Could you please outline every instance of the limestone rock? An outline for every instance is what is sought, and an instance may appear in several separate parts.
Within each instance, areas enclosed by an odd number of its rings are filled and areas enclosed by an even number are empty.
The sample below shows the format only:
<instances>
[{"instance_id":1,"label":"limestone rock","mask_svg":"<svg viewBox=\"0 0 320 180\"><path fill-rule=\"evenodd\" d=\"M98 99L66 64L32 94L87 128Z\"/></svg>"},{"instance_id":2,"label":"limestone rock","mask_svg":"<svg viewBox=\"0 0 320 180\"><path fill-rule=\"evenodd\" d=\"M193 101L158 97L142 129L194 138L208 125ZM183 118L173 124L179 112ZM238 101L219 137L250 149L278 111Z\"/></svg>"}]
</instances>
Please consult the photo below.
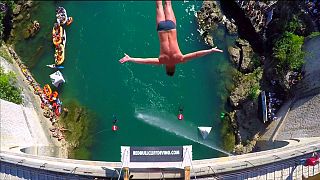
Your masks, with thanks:
<instances>
[{"instance_id":1,"label":"limestone rock","mask_svg":"<svg viewBox=\"0 0 320 180\"><path fill-rule=\"evenodd\" d=\"M230 102L231 106L236 107L240 106L239 105L240 100L244 98L242 97L245 96L246 92L245 93L244 89L236 87L232 93L231 92L230 98Z\"/></svg>"},{"instance_id":2,"label":"limestone rock","mask_svg":"<svg viewBox=\"0 0 320 180\"><path fill-rule=\"evenodd\" d=\"M248 41L244 40L242 40L241 45L241 47L243 54L242 62L240 68L242 72L249 72L253 70L253 64L252 60L253 54L253 50L251 46Z\"/></svg>"},{"instance_id":3,"label":"limestone rock","mask_svg":"<svg viewBox=\"0 0 320 180\"><path fill-rule=\"evenodd\" d=\"M29 0L30 1L26 1L24 4L24 7L27 8L33 7L32 6L33 2Z\"/></svg>"},{"instance_id":4,"label":"limestone rock","mask_svg":"<svg viewBox=\"0 0 320 180\"><path fill-rule=\"evenodd\" d=\"M13 31L11 31L10 34L11 37L15 36L14 35Z\"/></svg>"},{"instance_id":5,"label":"limestone rock","mask_svg":"<svg viewBox=\"0 0 320 180\"><path fill-rule=\"evenodd\" d=\"M21 8L22 6L18 4L18 6L17 4L13 10L13 14L16 15L17 15L21 12Z\"/></svg>"},{"instance_id":6,"label":"limestone rock","mask_svg":"<svg viewBox=\"0 0 320 180\"><path fill-rule=\"evenodd\" d=\"M216 2L214 1L205 1L202 6L200 10L200 11L197 12L198 23L201 29L208 30L209 30L217 26L217 22L218 24L222 19L222 14Z\"/></svg>"},{"instance_id":7,"label":"limestone rock","mask_svg":"<svg viewBox=\"0 0 320 180\"><path fill-rule=\"evenodd\" d=\"M256 144L257 140L255 137L253 140L247 140L245 145L241 144L236 145L234 149L234 153L239 155L248 153L252 152L252 151L254 148Z\"/></svg>"},{"instance_id":8,"label":"limestone rock","mask_svg":"<svg viewBox=\"0 0 320 180\"><path fill-rule=\"evenodd\" d=\"M256 134L260 132L264 127L264 125L258 118L258 102L256 101L249 100L242 103L242 106L245 107L240 110L238 110L236 114L236 118L241 137L242 137L243 140L250 140L254 138Z\"/></svg>"},{"instance_id":9,"label":"limestone rock","mask_svg":"<svg viewBox=\"0 0 320 180\"><path fill-rule=\"evenodd\" d=\"M248 41L240 39L237 39L236 41L236 45L233 47L229 47L228 50L231 58L233 62L240 72L248 73L253 71L254 65L252 61L253 55L254 53L252 48Z\"/></svg>"},{"instance_id":10,"label":"limestone rock","mask_svg":"<svg viewBox=\"0 0 320 180\"><path fill-rule=\"evenodd\" d=\"M250 90L251 89L253 85L259 85L259 82L262 76L262 72L261 68L257 68L253 73L246 74L239 78L238 83L237 81L236 87L231 93L230 98L229 96L230 103L233 107L238 108L239 108L239 104L244 102L248 97ZM245 107L247 106L242 106Z\"/></svg>"},{"instance_id":11,"label":"limestone rock","mask_svg":"<svg viewBox=\"0 0 320 180\"><path fill-rule=\"evenodd\" d=\"M228 47L228 51L230 55L230 57L233 63L235 64L239 64L240 62L240 53L241 49L239 47L235 46L233 47Z\"/></svg>"},{"instance_id":12,"label":"limestone rock","mask_svg":"<svg viewBox=\"0 0 320 180\"><path fill-rule=\"evenodd\" d=\"M25 18L26 20L30 19L31 15L30 17L30 13L28 13Z\"/></svg>"},{"instance_id":13,"label":"limestone rock","mask_svg":"<svg viewBox=\"0 0 320 180\"><path fill-rule=\"evenodd\" d=\"M207 44L213 47L214 47L214 43L213 38L211 35L206 35L208 36L204 37L204 39L206 43Z\"/></svg>"},{"instance_id":14,"label":"limestone rock","mask_svg":"<svg viewBox=\"0 0 320 180\"><path fill-rule=\"evenodd\" d=\"M20 21L25 17L21 14L20 13L17 17L13 18L13 21Z\"/></svg>"},{"instance_id":15,"label":"limestone rock","mask_svg":"<svg viewBox=\"0 0 320 180\"><path fill-rule=\"evenodd\" d=\"M198 11L196 16L198 22L199 30L198 30L205 41L205 43L211 46L214 46L213 38L211 34L213 30L217 28L219 24L221 24L225 25L229 34L235 34L237 31L237 26L235 25L233 20L228 20L222 13L219 6L216 1L204 1L202 6L200 10Z\"/></svg>"},{"instance_id":16,"label":"limestone rock","mask_svg":"<svg viewBox=\"0 0 320 180\"><path fill-rule=\"evenodd\" d=\"M204 1L202 6L200 10L197 13L197 17L199 28L202 33L201 33L203 38L205 41L205 43L211 46L214 46L213 37L210 35L212 30L216 28L221 21L222 19L222 14L220 9L218 6L216 1Z\"/></svg>"},{"instance_id":17,"label":"limestone rock","mask_svg":"<svg viewBox=\"0 0 320 180\"><path fill-rule=\"evenodd\" d=\"M238 2L239 7L243 10L245 14L250 21L254 28L257 33L262 33L264 28L268 25L268 21L272 21L271 20L267 18L267 14L270 13L272 13L272 9L273 7L277 2L277 0L273 1L244 1Z\"/></svg>"},{"instance_id":18,"label":"limestone rock","mask_svg":"<svg viewBox=\"0 0 320 180\"><path fill-rule=\"evenodd\" d=\"M224 16L223 21L229 34L236 34L238 29L237 30L237 26L234 24L234 20L232 19L231 21Z\"/></svg>"},{"instance_id":19,"label":"limestone rock","mask_svg":"<svg viewBox=\"0 0 320 180\"><path fill-rule=\"evenodd\" d=\"M234 149L234 153L240 155L240 154L244 154L244 146L241 144L237 144L239 145L236 145Z\"/></svg>"}]
</instances>

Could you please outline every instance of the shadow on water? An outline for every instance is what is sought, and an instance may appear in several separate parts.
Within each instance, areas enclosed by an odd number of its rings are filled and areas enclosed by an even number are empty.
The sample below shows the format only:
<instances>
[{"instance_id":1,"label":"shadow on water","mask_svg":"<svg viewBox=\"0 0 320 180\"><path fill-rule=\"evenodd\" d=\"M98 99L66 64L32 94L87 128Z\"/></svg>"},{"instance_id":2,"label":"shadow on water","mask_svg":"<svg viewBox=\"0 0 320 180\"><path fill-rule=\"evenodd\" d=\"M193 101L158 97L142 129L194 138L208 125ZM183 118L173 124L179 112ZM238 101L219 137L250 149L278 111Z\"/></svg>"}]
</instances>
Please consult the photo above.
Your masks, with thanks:
<instances>
[{"instance_id":1,"label":"shadow on water","mask_svg":"<svg viewBox=\"0 0 320 180\"><path fill-rule=\"evenodd\" d=\"M40 59L40 57L44 54L45 50L43 46L38 47L37 49L30 59L30 62L33 62L29 64L30 68L32 68L37 64Z\"/></svg>"},{"instance_id":2,"label":"shadow on water","mask_svg":"<svg viewBox=\"0 0 320 180\"><path fill-rule=\"evenodd\" d=\"M143 121L149 125L157 127L170 133L172 133L180 137L187 139L205 146L215 150L229 156L233 155L232 154L217 147L215 145L213 142L208 140L209 139L204 140L201 138L199 138L199 135L197 127L193 124L189 122L185 122L177 121L175 115L164 112L163 113L138 110L136 110L135 113L136 118ZM208 138L211 138L209 137L213 133L209 134Z\"/></svg>"}]
</instances>

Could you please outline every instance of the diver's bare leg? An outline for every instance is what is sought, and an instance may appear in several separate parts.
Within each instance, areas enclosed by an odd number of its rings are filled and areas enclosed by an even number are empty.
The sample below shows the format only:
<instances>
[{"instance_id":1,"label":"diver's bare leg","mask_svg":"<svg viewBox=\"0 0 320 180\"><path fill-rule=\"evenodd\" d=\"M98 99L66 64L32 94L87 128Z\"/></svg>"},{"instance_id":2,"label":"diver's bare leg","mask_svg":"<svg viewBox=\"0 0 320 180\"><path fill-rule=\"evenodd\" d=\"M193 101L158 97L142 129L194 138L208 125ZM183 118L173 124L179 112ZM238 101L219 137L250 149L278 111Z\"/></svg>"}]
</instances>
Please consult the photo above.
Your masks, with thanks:
<instances>
[{"instance_id":1,"label":"diver's bare leg","mask_svg":"<svg viewBox=\"0 0 320 180\"><path fill-rule=\"evenodd\" d=\"M170 20L174 22L176 25L176 19L172 8L171 1L172 0L166 0L165 2L165 6L164 10L165 18L166 20Z\"/></svg>"},{"instance_id":2,"label":"diver's bare leg","mask_svg":"<svg viewBox=\"0 0 320 180\"><path fill-rule=\"evenodd\" d=\"M162 1L163 0L157 0L156 3L156 23L157 27L160 21L165 21L165 15L163 10Z\"/></svg>"}]
</instances>

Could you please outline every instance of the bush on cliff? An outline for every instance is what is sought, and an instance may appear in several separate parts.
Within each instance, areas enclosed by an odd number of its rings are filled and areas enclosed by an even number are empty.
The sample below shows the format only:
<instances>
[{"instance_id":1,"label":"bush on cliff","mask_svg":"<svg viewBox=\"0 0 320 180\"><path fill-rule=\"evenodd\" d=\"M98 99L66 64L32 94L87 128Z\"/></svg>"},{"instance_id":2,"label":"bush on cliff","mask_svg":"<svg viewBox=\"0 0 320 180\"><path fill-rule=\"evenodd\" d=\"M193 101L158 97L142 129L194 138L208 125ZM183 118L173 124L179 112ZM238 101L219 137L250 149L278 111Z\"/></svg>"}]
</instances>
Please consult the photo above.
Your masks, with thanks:
<instances>
[{"instance_id":1,"label":"bush on cliff","mask_svg":"<svg viewBox=\"0 0 320 180\"><path fill-rule=\"evenodd\" d=\"M17 104L21 104L22 103L21 90L15 86L16 81L16 77L14 73L13 72L5 73L3 68L1 66L0 69L0 99L6 100Z\"/></svg>"},{"instance_id":2,"label":"bush on cliff","mask_svg":"<svg viewBox=\"0 0 320 180\"><path fill-rule=\"evenodd\" d=\"M263 71L262 68L259 67L255 69L253 73L249 74L248 75L248 79L251 83L250 84L248 95L248 97L252 100L257 100L259 95L261 91L260 85L260 81L262 78Z\"/></svg>"},{"instance_id":3,"label":"bush on cliff","mask_svg":"<svg viewBox=\"0 0 320 180\"><path fill-rule=\"evenodd\" d=\"M258 67L260 68L255 69L254 72L250 73L244 75L240 73L233 73L235 74L234 79L235 85L236 83L236 88L231 92L230 99L231 106L236 107L238 107L240 103L245 101L248 100L256 100L260 92L260 82L263 73L262 68Z\"/></svg>"},{"instance_id":4,"label":"bush on cliff","mask_svg":"<svg viewBox=\"0 0 320 180\"><path fill-rule=\"evenodd\" d=\"M292 33L288 32L286 32L276 43L274 49L273 47L274 56L278 61L278 65L277 69L278 73L282 74L286 74L287 71L299 70L301 69L303 64L304 64L304 57L305 53L301 50L304 41L304 37L296 35Z\"/></svg>"},{"instance_id":5,"label":"bush on cliff","mask_svg":"<svg viewBox=\"0 0 320 180\"><path fill-rule=\"evenodd\" d=\"M259 83L255 83L257 84L254 84L250 87L249 92L249 93L248 97L252 100L257 100L260 93L261 92Z\"/></svg>"},{"instance_id":6,"label":"bush on cliff","mask_svg":"<svg viewBox=\"0 0 320 180\"><path fill-rule=\"evenodd\" d=\"M293 15L293 16L289 22L288 21L285 27L284 33L289 32L293 33L297 35L303 36L309 33L304 32L306 31L306 27L307 25L303 22L302 17L300 17L297 15Z\"/></svg>"}]
</instances>

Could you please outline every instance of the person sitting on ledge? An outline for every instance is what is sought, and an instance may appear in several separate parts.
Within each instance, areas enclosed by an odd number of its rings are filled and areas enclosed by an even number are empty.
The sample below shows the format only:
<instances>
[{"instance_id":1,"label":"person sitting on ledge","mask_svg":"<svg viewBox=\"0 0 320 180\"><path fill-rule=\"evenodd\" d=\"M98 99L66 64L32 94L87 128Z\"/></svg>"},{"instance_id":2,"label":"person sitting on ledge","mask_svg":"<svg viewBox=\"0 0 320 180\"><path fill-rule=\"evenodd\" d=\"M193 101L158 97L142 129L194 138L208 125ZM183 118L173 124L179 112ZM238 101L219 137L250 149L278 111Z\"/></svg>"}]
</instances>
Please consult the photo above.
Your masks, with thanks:
<instances>
[{"instance_id":1,"label":"person sitting on ledge","mask_svg":"<svg viewBox=\"0 0 320 180\"><path fill-rule=\"evenodd\" d=\"M168 76L173 76L175 72L175 65L179 63L183 63L193 59L201 57L214 52L223 52L222 50L215 48L193 52L188 54L183 55L180 50L177 40L176 20L171 4L170 0L165 0L165 7L163 8L161 0L156 0L156 21L158 34L160 45L160 54L158 58L133 58L126 54L123 58L119 60L120 63L131 62L143 64L164 64L166 68L166 72Z\"/></svg>"}]
</instances>

